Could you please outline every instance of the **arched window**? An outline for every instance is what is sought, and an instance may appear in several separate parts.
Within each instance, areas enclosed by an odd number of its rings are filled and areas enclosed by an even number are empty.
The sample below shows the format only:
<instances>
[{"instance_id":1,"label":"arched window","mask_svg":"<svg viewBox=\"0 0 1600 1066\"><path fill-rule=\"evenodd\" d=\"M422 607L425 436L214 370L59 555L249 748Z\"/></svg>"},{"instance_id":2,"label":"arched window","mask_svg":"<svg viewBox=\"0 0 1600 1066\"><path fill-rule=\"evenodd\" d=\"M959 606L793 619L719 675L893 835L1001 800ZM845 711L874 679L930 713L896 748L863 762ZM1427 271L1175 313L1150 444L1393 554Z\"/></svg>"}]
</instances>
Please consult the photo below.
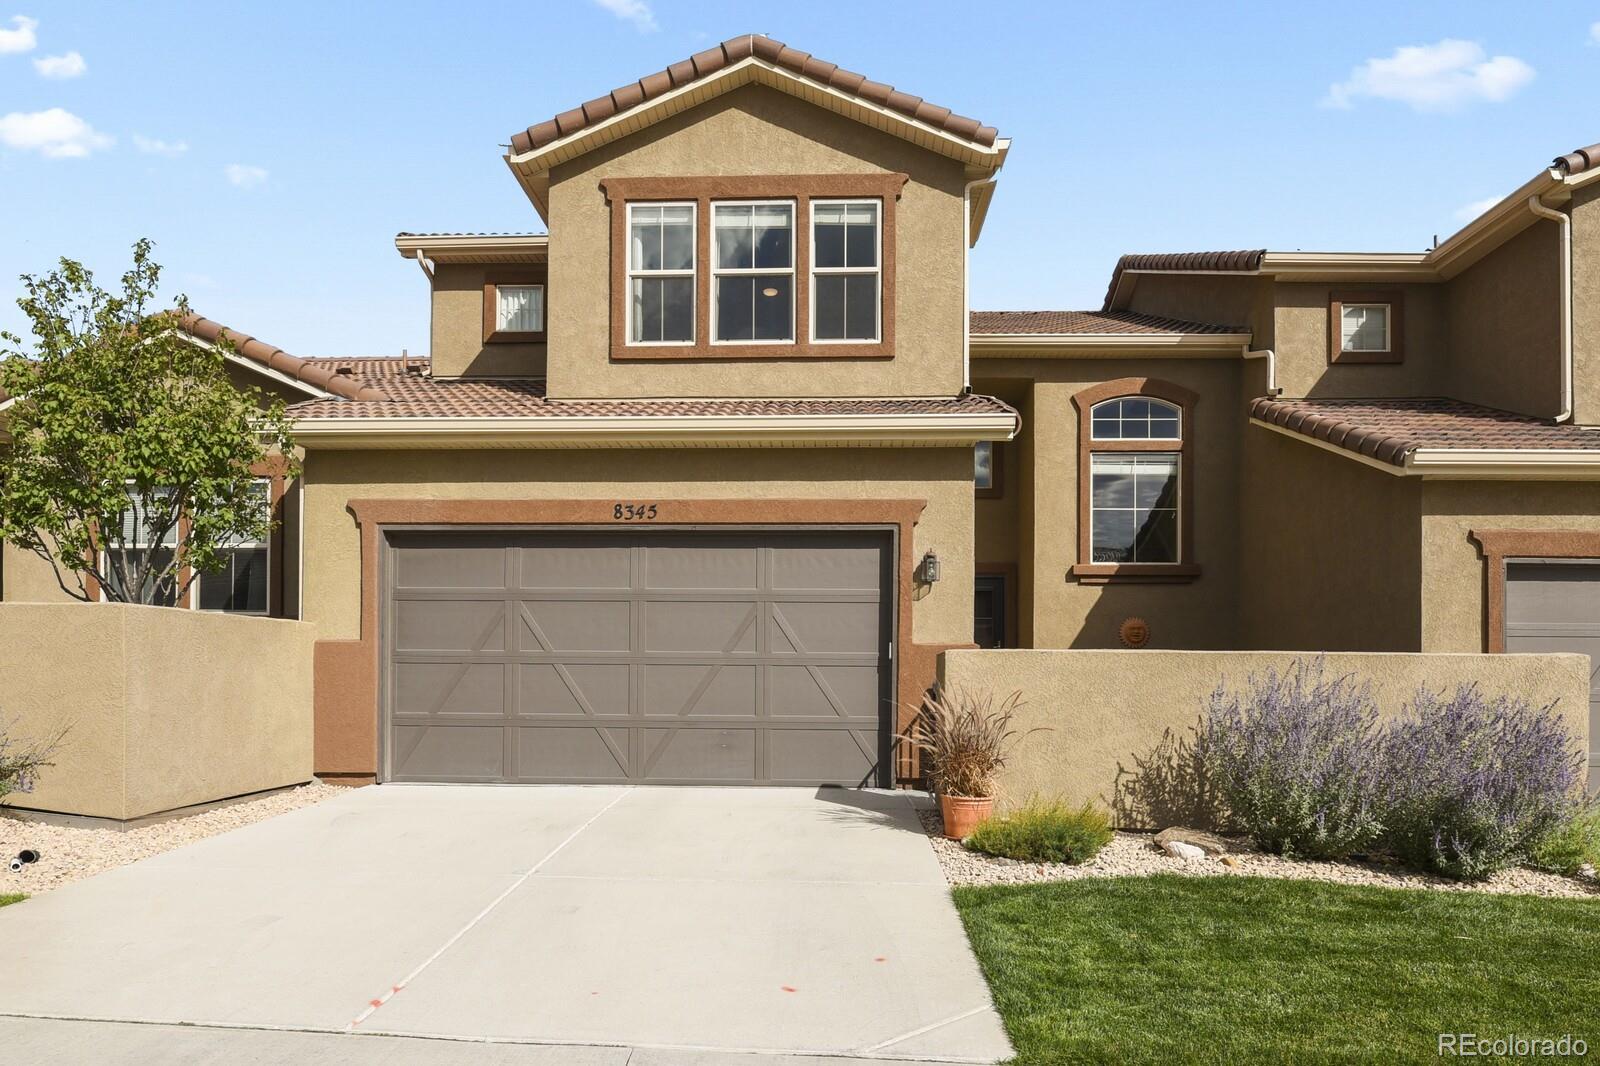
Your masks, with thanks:
<instances>
[{"instance_id":1,"label":"arched window","mask_svg":"<svg viewBox=\"0 0 1600 1066\"><path fill-rule=\"evenodd\" d=\"M1199 573L1193 562L1191 436L1188 413L1198 397L1187 389L1154 379L1130 378L1095 385L1073 396L1079 413L1079 556L1072 573L1083 580L1187 578Z\"/></svg>"}]
</instances>

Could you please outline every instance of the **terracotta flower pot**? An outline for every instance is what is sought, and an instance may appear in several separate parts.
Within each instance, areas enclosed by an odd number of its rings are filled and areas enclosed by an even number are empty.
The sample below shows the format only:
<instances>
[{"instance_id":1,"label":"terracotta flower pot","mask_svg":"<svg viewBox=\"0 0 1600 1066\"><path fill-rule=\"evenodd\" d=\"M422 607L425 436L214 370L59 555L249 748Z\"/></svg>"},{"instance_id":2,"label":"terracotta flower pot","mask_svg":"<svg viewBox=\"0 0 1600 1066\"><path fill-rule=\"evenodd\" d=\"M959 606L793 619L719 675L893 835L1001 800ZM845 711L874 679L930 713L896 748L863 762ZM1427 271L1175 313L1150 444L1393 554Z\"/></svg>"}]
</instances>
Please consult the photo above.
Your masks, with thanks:
<instances>
[{"instance_id":1,"label":"terracotta flower pot","mask_svg":"<svg viewBox=\"0 0 1600 1066\"><path fill-rule=\"evenodd\" d=\"M940 794L939 801L945 837L957 840L964 839L993 814L994 797L962 797Z\"/></svg>"}]
</instances>

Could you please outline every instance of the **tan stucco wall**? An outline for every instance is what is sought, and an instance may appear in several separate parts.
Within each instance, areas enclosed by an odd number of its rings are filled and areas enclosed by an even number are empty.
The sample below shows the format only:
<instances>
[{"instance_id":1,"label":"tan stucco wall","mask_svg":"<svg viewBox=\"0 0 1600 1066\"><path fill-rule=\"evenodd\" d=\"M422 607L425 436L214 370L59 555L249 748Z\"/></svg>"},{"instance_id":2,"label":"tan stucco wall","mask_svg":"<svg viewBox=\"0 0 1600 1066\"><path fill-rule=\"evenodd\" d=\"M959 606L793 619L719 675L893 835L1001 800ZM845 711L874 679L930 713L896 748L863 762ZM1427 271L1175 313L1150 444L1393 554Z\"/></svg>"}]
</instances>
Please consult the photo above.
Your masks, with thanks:
<instances>
[{"instance_id":1,"label":"tan stucco wall","mask_svg":"<svg viewBox=\"0 0 1600 1066\"><path fill-rule=\"evenodd\" d=\"M1422 650L1452 652L1481 651L1485 646L1485 564L1478 546L1468 537L1471 530L1565 530L1600 531L1600 482L1533 482L1426 481L1422 488Z\"/></svg>"},{"instance_id":2,"label":"tan stucco wall","mask_svg":"<svg viewBox=\"0 0 1600 1066\"><path fill-rule=\"evenodd\" d=\"M972 637L973 515L971 451L965 448L933 449L728 449L525 451L312 452L307 459L304 491L305 527L304 618L317 625L320 638L335 640L360 638L361 565L358 529L345 504L352 499L602 499L606 500L795 499L925 499L928 504L914 533L914 552L937 551L943 577L913 605L913 637L921 643L968 643Z\"/></svg>"},{"instance_id":3,"label":"tan stucco wall","mask_svg":"<svg viewBox=\"0 0 1600 1066\"><path fill-rule=\"evenodd\" d=\"M1036 795L1114 805L1121 766L1131 770L1157 748L1167 730L1182 737L1199 718L1203 701L1220 682L1241 687L1252 672L1289 667L1295 656L1279 652L1028 651L955 651L940 655L940 683L1002 695L1020 690L1027 702L1016 724L1021 731L1040 726L1048 730L1025 738L1000 780L1000 806L1014 805ZM1398 712L1420 686L1442 691L1466 682L1478 682L1487 693L1514 693L1538 706L1554 700L1580 746L1588 742L1588 659L1577 655L1451 655L1334 653L1326 657L1328 675L1352 674L1372 682L1374 695L1385 715ZM1129 814L1117 820L1136 825Z\"/></svg>"},{"instance_id":4,"label":"tan stucco wall","mask_svg":"<svg viewBox=\"0 0 1600 1066\"><path fill-rule=\"evenodd\" d=\"M0 717L16 720L15 734L27 740L51 736L65 725L69 731L34 792L10 797L11 806L116 819L127 819L309 780L312 772L312 628L304 623L118 604L0 604L0 647L6 650L0 673Z\"/></svg>"},{"instance_id":5,"label":"tan stucco wall","mask_svg":"<svg viewBox=\"0 0 1600 1066\"><path fill-rule=\"evenodd\" d=\"M1270 347L1272 324L1271 284L1268 280L1254 276L1174 273L1139 275L1127 303L1128 310L1188 321L1239 328L1252 333L1255 345Z\"/></svg>"},{"instance_id":6,"label":"tan stucco wall","mask_svg":"<svg viewBox=\"0 0 1600 1066\"><path fill-rule=\"evenodd\" d=\"M1206 648L1231 647L1236 638L1238 567L1239 438L1243 419L1238 401L1241 369L1239 360L986 359L981 366L988 380L1008 388L1007 381L1032 381L1021 438L1017 444L1018 541L1022 584L1020 633L1034 648L1117 647L1120 622L1135 614L1149 622L1155 647ZM1202 566L1202 576L1190 583L1083 585L1067 573L1078 560L1079 463L1079 421L1071 396L1085 388L1114 378L1157 377L1195 391L1200 397L1187 432L1194 440L1194 560Z\"/></svg>"},{"instance_id":7,"label":"tan stucco wall","mask_svg":"<svg viewBox=\"0 0 1600 1066\"><path fill-rule=\"evenodd\" d=\"M915 396L956 394L962 385L962 341L964 325L963 168L958 164L905 141L765 87L753 85L739 88L630 137L555 168L550 189L550 272L552 299L549 387L555 397L674 396ZM890 360L753 361L613 363L609 361L610 209L598 184L606 178L887 173L909 174L897 212L896 353Z\"/></svg>"},{"instance_id":8,"label":"tan stucco wall","mask_svg":"<svg viewBox=\"0 0 1600 1066\"><path fill-rule=\"evenodd\" d=\"M1447 284L1447 321L1450 364L1441 393L1457 399L1544 417L1553 416L1560 409L1560 330L1558 232L1555 222L1540 221L1518 234Z\"/></svg>"},{"instance_id":9,"label":"tan stucco wall","mask_svg":"<svg viewBox=\"0 0 1600 1066\"><path fill-rule=\"evenodd\" d=\"M1600 186L1589 184L1575 190L1571 204L1573 267L1573 327L1575 420L1581 424L1591 425L1600 424ZM1555 254L1553 249L1548 255L1553 273ZM1545 223L1543 228L1554 229L1554 223Z\"/></svg>"},{"instance_id":10,"label":"tan stucco wall","mask_svg":"<svg viewBox=\"0 0 1600 1066\"><path fill-rule=\"evenodd\" d=\"M546 369L546 346L542 344L483 343L484 285L489 274L532 270L537 268L518 266L492 267L468 264L438 264L432 287L431 362L433 375L442 378L469 376L544 376ZM554 306L547 291L547 310ZM556 315L569 313L565 307Z\"/></svg>"},{"instance_id":11,"label":"tan stucco wall","mask_svg":"<svg viewBox=\"0 0 1600 1066\"><path fill-rule=\"evenodd\" d=\"M1273 344L1278 360L1278 383L1287 397L1318 397L1429 396L1442 392L1447 353L1445 306L1441 286L1422 284L1403 285L1299 283L1281 283L1273 286L1276 304ZM1332 291L1396 290L1403 295L1403 362L1398 364L1329 364L1329 298Z\"/></svg>"},{"instance_id":12,"label":"tan stucco wall","mask_svg":"<svg viewBox=\"0 0 1600 1066\"><path fill-rule=\"evenodd\" d=\"M75 602L60 586L49 562L32 552L8 542L0 542L0 597L0 602L70 603ZM70 587L72 583L71 575L64 575Z\"/></svg>"},{"instance_id":13,"label":"tan stucco wall","mask_svg":"<svg viewBox=\"0 0 1600 1066\"><path fill-rule=\"evenodd\" d=\"M1253 424L1245 430L1239 524L1241 531L1241 646L1250 648L1393 651L1421 651L1419 588L1421 559L1419 482L1370 468L1357 461Z\"/></svg>"}]
</instances>

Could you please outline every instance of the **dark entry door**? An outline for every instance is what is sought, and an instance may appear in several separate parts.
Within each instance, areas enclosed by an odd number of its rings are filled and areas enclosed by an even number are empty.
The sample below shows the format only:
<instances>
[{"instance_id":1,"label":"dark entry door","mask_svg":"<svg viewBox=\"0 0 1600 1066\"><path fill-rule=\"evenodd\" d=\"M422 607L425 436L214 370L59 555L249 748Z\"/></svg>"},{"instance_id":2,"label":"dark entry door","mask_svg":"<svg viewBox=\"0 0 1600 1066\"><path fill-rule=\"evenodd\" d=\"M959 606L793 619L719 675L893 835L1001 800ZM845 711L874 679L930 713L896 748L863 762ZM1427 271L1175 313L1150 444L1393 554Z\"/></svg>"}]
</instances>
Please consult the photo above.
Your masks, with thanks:
<instances>
[{"instance_id":1,"label":"dark entry door","mask_svg":"<svg viewBox=\"0 0 1600 1066\"><path fill-rule=\"evenodd\" d=\"M981 648L1001 648L1007 646L1008 635L1006 631L1007 606L1007 584L1005 576L1000 574L978 574L975 581L974 622L974 643Z\"/></svg>"}]
</instances>

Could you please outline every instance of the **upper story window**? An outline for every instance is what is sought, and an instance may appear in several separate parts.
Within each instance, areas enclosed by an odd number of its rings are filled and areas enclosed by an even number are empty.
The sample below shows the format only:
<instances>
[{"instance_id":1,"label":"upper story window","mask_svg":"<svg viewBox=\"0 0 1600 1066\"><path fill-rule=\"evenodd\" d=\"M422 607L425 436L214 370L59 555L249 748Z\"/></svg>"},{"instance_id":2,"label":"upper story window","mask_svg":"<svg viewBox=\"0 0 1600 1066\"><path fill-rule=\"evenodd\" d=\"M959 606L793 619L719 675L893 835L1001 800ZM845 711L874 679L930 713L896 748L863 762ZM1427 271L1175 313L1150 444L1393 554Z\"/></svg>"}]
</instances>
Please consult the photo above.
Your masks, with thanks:
<instances>
[{"instance_id":1,"label":"upper story window","mask_svg":"<svg viewBox=\"0 0 1600 1066\"><path fill-rule=\"evenodd\" d=\"M817 342L876 341L880 333L880 209L877 201L813 201L812 206L812 337Z\"/></svg>"},{"instance_id":2,"label":"upper story window","mask_svg":"<svg viewBox=\"0 0 1600 1066\"><path fill-rule=\"evenodd\" d=\"M1186 423L1196 395L1176 385L1152 379L1130 377L1086 388L1072 398L1079 411L1079 562L1071 570L1081 581L1186 579L1199 573L1193 563L1192 532L1193 522L1192 432Z\"/></svg>"},{"instance_id":3,"label":"upper story window","mask_svg":"<svg viewBox=\"0 0 1600 1066\"><path fill-rule=\"evenodd\" d=\"M497 285L496 292L496 332L544 333L544 285L511 285Z\"/></svg>"},{"instance_id":4,"label":"upper story window","mask_svg":"<svg viewBox=\"0 0 1600 1066\"><path fill-rule=\"evenodd\" d=\"M716 342L785 342L794 340L794 204L777 202L736 203L714 202L713 304Z\"/></svg>"},{"instance_id":5,"label":"upper story window","mask_svg":"<svg viewBox=\"0 0 1600 1066\"><path fill-rule=\"evenodd\" d=\"M1329 363L1398 363L1403 361L1402 298L1400 292L1347 292L1333 291L1329 300Z\"/></svg>"},{"instance_id":6,"label":"upper story window","mask_svg":"<svg viewBox=\"0 0 1600 1066\"><path fill-rule=\"evenodd\" d=\"M633 344L691 344L695 338L696 204L628 204L628 341Z\"/></svg>"},{"instance_id":7,"label":"upper story window","mask_svg":"<svg viewBox=\"0 0 1600 1066\"><path fill-rule=\"evenodd\" d=\"M878 172L853 174L603 178L599 186L610 204L611 270L610 358L614 361L887 359L895 355L896 215L907 174Z\"/></svg>"}]
</instances>

